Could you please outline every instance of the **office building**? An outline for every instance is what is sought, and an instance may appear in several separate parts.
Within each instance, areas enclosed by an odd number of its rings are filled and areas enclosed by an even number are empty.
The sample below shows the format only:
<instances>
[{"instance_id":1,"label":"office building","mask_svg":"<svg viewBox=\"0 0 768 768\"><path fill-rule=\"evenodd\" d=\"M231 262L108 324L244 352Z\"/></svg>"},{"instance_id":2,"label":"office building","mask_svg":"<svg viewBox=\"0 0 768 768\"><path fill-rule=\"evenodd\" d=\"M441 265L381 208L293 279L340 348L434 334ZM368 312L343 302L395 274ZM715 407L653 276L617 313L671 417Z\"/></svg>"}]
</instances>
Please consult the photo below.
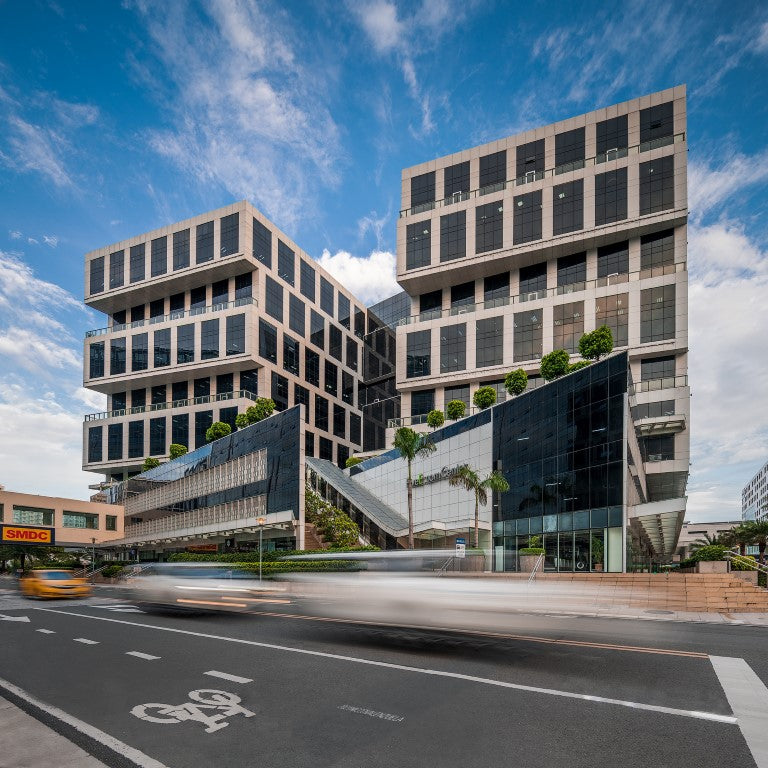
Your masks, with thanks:
<instances>
[{"instance_id":1,"label":"office building","mask_svg":"<svg viewBox=\"0 0 768 768\"><path fill-rule=\"evenodd\" d=\"M742 521L763 520L768 519L768 464L767 462L742 490Z\"/></svg>"}]
</instances>

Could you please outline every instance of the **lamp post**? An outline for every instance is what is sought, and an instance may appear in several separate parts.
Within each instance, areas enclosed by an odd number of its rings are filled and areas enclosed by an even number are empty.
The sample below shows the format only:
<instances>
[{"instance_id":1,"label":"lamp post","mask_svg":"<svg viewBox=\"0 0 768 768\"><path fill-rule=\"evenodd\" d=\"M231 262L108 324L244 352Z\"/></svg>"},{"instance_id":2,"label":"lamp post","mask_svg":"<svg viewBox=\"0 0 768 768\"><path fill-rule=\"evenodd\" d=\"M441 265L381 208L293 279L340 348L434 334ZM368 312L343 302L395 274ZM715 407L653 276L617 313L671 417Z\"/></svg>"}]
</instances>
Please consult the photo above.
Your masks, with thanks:
<instances>
[{"instance_id":1,"label":"lamp post","mask_svg":"<svg viewBox=\"0 0 768 768\"><path fill-rule=\"evenodd\" d=\"M95 544L96 538L92 536L92 578L94 577L95 571Z\"/></svg>"},{"instance_id":2,"label":"lamp post","mask_svg":"<svg viewBox=\"0 0 768 768\"><path fill-rule=\"evenodd\" d=\"M259 527L259 581L261 585L262 579L262 542L263 528L267 520L263 517L260 517L256 520Z\"/></svg>"}]
</instances>

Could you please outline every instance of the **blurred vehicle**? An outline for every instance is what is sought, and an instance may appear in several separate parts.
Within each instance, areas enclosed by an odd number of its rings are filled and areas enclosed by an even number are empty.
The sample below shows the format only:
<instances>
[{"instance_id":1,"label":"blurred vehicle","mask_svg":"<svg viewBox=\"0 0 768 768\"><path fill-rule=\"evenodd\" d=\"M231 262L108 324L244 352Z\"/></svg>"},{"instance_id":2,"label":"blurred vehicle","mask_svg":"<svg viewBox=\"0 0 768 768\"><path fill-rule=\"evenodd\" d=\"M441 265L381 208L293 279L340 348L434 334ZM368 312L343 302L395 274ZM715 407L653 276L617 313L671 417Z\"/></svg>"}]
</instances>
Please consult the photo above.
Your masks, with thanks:
<instances>
[{"instance_id":1,"label":"blurred vehicle","mask_svg":"<svg viewBox=\"0 0 768 768\"><path fill-rule=\"evenodd\" d=\"M20 578L20 588L23 595L32 598L66 598L85 597L91 594L91 587L84 578L75 578L72 571L62 570L34 570Z\"/></svg>"},{"instance_id":2,"label":"blurred vehicle","mask_svg":"<svg viewBox=\"0 0 768 768\"><path fill-rule=\"evenodd\" d=\"M260 582L253 578L253 573L235 568L225 563L159 563L146 566L128 580L125 594L128 599L148 608L194 612L238 612L262 604L291 602L285 597L283 588L268 582Z\"/></svg>"}]
</instances>

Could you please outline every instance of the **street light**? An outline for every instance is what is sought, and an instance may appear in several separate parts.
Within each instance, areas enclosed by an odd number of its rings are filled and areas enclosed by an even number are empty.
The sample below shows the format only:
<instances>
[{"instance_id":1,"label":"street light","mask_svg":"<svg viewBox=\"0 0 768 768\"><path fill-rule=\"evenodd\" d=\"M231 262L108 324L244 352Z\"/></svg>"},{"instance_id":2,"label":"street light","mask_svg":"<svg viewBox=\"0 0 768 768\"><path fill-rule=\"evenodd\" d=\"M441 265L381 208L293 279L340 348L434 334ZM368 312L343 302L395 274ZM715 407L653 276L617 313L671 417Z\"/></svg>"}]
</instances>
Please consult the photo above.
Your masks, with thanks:
<instances>
[{"instance_id":1,"label":"street light","mask_svg":"<svg viewBox=\"0 0 768 768\"><path fill-rule=\"evenodd\" d=\"M92 536L92 579L94 578L95 572L95 544L96 538Z\"/></svg>"},{"instance_id":2,"label":"street light","mask_svg":"<svg viewBox=\"0 0 768 768\"><path fill-rule=\"evenodd\" d=\"M262 583L262 542L263 528L267 520L263 517L259 517L256 522L259 527L259 582Z\"/></svg>"}]
</instances>

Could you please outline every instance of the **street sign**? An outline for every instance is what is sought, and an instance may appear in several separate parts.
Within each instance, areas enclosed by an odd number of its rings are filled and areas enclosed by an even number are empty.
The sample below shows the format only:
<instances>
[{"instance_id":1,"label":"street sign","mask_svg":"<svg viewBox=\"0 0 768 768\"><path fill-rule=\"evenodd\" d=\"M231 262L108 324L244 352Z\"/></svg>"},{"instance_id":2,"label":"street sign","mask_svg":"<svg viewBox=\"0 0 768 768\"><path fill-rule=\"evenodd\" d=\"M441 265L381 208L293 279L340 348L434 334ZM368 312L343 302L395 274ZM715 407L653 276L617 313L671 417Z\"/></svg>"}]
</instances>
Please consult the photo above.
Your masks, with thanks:
<instances>
[{"instance_id":1,"label":"street sign","mask_svg":"<svg viewBox=\"0 0 768 768\"><path fill-rule=\"evenodd\" d=\"M466 539L462 537L457 537L456 540L456 544L462 544L466 545Z\"/></svg>"},{"instance_id":2,"label":"street sign","mask_svg":"<svg viewBox=\"0 0 768 768\"><path fill-rule=\"evenodd\" d=\"M5 524L0 526L0 541L6 543L32 545L37 545L52 546L55 542L55 529L52 527L44 527L38 526Z\"/></svg>"},{"instance_id":3,"label":"street sign","mask_svg":"<svg viewBox=\"0 0 768 768\"><path fill-rule=\"evenodd\" d=\"M456 552L455 557L463 559L466 555L466 544L456 542Z\"/></svg>"}]
</instances>

